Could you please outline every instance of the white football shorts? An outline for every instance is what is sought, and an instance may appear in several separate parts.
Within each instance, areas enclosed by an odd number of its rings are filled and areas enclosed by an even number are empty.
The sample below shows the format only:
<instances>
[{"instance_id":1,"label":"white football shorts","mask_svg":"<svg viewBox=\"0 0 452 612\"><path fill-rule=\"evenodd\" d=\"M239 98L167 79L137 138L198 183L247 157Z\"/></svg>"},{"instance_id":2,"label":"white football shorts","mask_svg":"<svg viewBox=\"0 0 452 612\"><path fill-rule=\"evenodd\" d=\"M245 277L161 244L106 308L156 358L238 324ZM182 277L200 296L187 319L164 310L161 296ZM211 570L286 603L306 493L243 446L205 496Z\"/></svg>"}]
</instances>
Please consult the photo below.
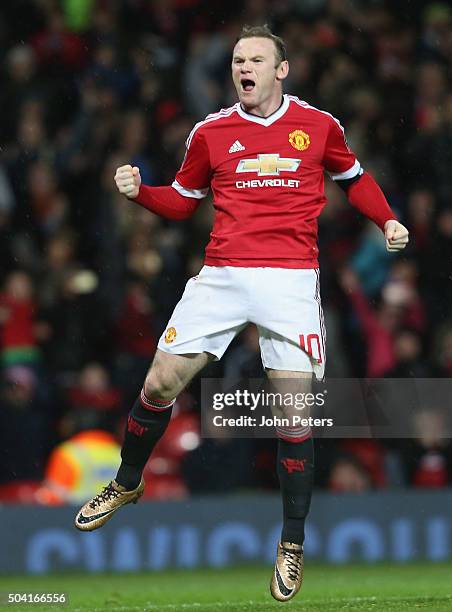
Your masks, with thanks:
<instances>
[{"instance_id":1,"label":"white football shorts","mask_svg":"<svg viewBox=\"0 0 452 612\"><path fill-rule=\"evenodd\" d=\"M252 268L226 266L222 267L204 266L198 275L189 279L181 299L176 306L169 322L158 343L158 348L165 352L179 355L206 352L213 354L217 360L221 358L234 337L249 323L257 324L262 361L265 368L306 372L313 372L320 381L324 377L325 359L325 330L319 290L319 273L318 269Z\"/></svg>"}]
</instances>

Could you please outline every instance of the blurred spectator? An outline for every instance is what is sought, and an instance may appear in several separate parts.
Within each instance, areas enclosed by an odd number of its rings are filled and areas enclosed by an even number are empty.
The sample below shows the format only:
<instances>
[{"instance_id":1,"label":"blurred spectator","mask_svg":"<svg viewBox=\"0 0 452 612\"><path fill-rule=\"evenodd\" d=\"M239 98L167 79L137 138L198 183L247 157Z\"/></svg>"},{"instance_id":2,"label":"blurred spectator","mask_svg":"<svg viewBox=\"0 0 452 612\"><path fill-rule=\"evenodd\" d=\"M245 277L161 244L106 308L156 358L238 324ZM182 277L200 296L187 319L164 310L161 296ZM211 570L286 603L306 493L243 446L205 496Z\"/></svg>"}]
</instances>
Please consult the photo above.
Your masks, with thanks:
<instances>
[{"instance_id":1,"label":"blurred spectator","mask_svg":"<svg viewBox=\"0 0 452 612\"><path fill-rule=\"evenodd\" d=\"M426 322L425 309L416 286L417 278L417 267L409 260L398 260L394 264L382 292L382 299L377 309L373 308L364 294L357 276L349 269L344 270L340 278L341 285L351 301L360 327L365 337L367 358L366 375L370 377L380 377L395 371L397 366L401 367L406 375L411 363L413 376L422 372L422 365L417 363L421 356L422 350L419 337L417 344L415 338L401 333L402 326L410 326L414 331L421 332L426 330Z\"/></svg>"},{"instance_id":2,"label":"blurred spectator","mask_svg":"<svg viewBox=\"0 0 452 612\"><path fill-rule=\"evenodd\" d=\"M439 375L450 378L452 375L452 323L449 323L438 328L436 334L432 348L432 360L436 368Z\"/></svg>"},{"instance_id":3,"label":"blurred spectator","mask_svg":"<svg viewBox=\"0 0 452 612\"><path fill-rule=\"evenodd\" d=\"M381 238L381 231L373 224L368 223L361 242L353 255L351 263L353 270L358 275L364 293L369 297L375 297L381 290L389 270L391 259L385 248L384 242Z\"/></svg>"},{"instance_id":4,"label":"blurred spectator","mask_svg":"<svg viewBox=\"0 0 452 612\"><path fill-rule=\"evenodd\" d=\"M418 288L418 271L415 261L404 258L396 260L392 266L382 292L383 301L390 305L397 306L403 309L403 323L423 333L427 328L427 323L425 307L420 295Z\"/></svg>"},{"instance_id":5,"label":"blurred spectator","mask_svg":"<svg viewBox=\"0 0 452 612\"><path fill-rule=\"evenodd\" d=\"M105 483L115 477L120 453L120 447L116 438L117 415L121 405L121 392L112 386L106 369L97 363L89 363L79 372L76 383L68 389L66 400L68 410L60 421L59 432L64 441L55 447L49 457L45 471L45 478L43 486L37 495L38 501L45 504L78 503L86 497L92 496L100 490Z\"/></svg>"},{"instance_id":6,"label":"blurred spectator","mask_svg":"<svg viewBox=\"0 0 452 612\"><path fill-rule=\"evenodd\" d=\"M432 243L433 220L433 216L435 209L435 201L434 194L431 190L423 189L417 189L410 193L408 204L408 224L410 228L410 245L409 250L421 253L425 253Z\"/></svg>"},{"instance_id":7,"label":"blurred spectator","mask_svg":"<svg viewBox=\"0 0 452 612\"><path fill-rule=\"evenodd\" d=\"M452 10L450 5L441 2L429 3L424 11L423 20L423 34L422 39L423 47L423 51L426 56L441 61L445 63L450 61L452 49Z\"/></svg>"},{"instance_id":8,"label":"blurred spectator","mask_svg":"<svg viewBox=\"0 0 452 612\"><path fill-rule=\"evenodd\" d=\"M351 301L361 330L365 338L367 363L365 375L369 377L381 377L395 366L395 357L393 343L393 333L400 327L402 320L402 311L400 307L383 301L377 311L373 308L364 294L357 277L351 270L343 270L340 280L341 285Z\"/></svg>"},{"instance_id":9,"label":"blurred spectator","mask_svg":"<svg viewBox=\"0 0 452 612\"><path fill-rule=\"evenodd\" d=\"M108 372L103 366L97 363L89 363L79 372L76 383L67 389L67 399L68 411L60 422L60 433L64 439L81 430L98 428L115 431L116 415L121 406L121 392L116 388L112 386Z\"/></svg>"},{"instance_id":10,"label":"blurred spectator","mask_svg":"<svg viewBox=\"0 0 452 612\"><path fill-rule=\"evenodd\" d=\"M30 45L26 44L20 44L10 48L5 58L5 74L2 83L2 89L0 93L0 130L2 142L11 142L14 136L14 129L17 123L22 107L27 100L39 98L43 95L43 88L38 77L36 66L36 57L34 52Z\"/></svg>"},{"instance_id":11,"label":"blurred spectator","mask_svg":"<svg viewBox=\"0 0 452 612\"><path fill-rule=\"evenodd\" d=\"M155 307L151 300L145 283L139 280L129 282L123 305L117 322L116 365L116 378L124 392L126 399L126 405L134 401L140 390L146 373L149 367L150 356L155 352L158 339L155 328L154 311Z\"/></svg>"},{"instance_id":12,"label":"blurred spectator","mask_svg":"<svg viewBox=\"0 0 452 612\"><path fill-rule=\"evenodd\" d=\"M369 490L371 486L370 478L367 472L360 462L352 456L339 456L331 469L328 486L329 490L334 493L345 493L349 492L356 493L360 493Z\"/></svg>"},{"instance_id":13,"label":"blurred spectator","mask_svg":"<svg viewBox=\"0 0 452 612\"><path fill-rule=\"evenodd\" d=\"M38 480L42 478L44 469L45 461L55 437L53 405L49 399L40 397L38 376L30 367L23 365L14 365L2 370L0 381L0 451L1 455L0 466L0 482L27 480Z\"/></svg>"},{"instance_id":14,"label":"blurred spectator","mask_svg":"<svg viewBox=\"0 0 452 612\"><path fill-rule=\"evenodd\" d=\"M405 442L403 456L408 484L416 487L429 488L438 488L452 484L452 443L450 439L444 438L445 420L441 410L430 407L426 410L419 410L414 416L414 433L417 437Z\"/></svg>"},{"instance_id":15,"label":"blurred spectator","mask_svg":"<svg viewBox=\"0 0 452 612\"><path fill-rule=\"evenodd\" d=\"M371 486L375 488L381 488L387 486L387 479L385 471L385 459L386 451L379 440L367 439L348 439L342 441L339 445L339 451L349 457L353 457L356 461L360 463L362 467L367 473Z\"/></svg>"},{"instance_id":16,"label":"blurred spectator","mask_svg":"<svg viewBox=\"0 0 452 612\"><path fill-rule=\"evenodd\" d=\"M394 339L395 368L386 372L386 376L396 378L413 377L426 378L432 375L432 368L427 365L423 351L422 338L419 332L411 328L401 328L397 333Z\"/></svg>"},{"instance_id":17,"label":"blurred spectator","mask_svg":"<svg viewBox=\"0 0 452 612\"><path fill-rule=\"evenodd\" d=\"M26 272L14 271L9 274L4 283L3 291L0 295L0 341L1 361L6 365L21 363L37 363L41 357L37 343L38 329L36 318L37 304L33 295L33 286L31 278Z\"/></svg>"},{"instance_id":18,"label":"blurred spectator","mask_svg":"<svg viewBox=\"0 0 452 612\"><path fill-rule=\"evenodd\" d=\"M47 22L45 28L32 37L31 43L36 53L39 62L47 68L57 68L69 70L78 69L83 63L85 56L85 51L82 39L78 36L67 29L64 19L64 15L57 9L55 4L48 3L46 6L47 10L46 18Z\"/></svg>"},{"instance_id":19,"label":"blurred spectator","mask_svg":"<svg viewBox=\"0 0 452 612\"><path fill-rule=\"evenodd\" d=\"M74 270L80 267L75 259L76 251L76 235L71 229L63 229L47 239L47 241L43 256L42 269L40 270L39 281L37 288L37 292L41 308L51 308L56 306L66 277L69 271Z\"/></svg>"},{"instance_id":20,"label":"blurred spectator","mask_svg":"<svg viewBox=\"0 0 452 612\"><path fill-rule=\"evenodd\" d=\"M62 193L58 191L55 175L50 166L42 161L36 161L29 166L28 175L28 194L34 222L33 225L41 234L48 236L53 235L56 231L61 229L68 215L68 202L66 197Z\"/></svg>"},{"instance_id":21,"label":"blurred spectator","mask_svg":"<svg viewBox=\"0 0 452 612\"><path fill-rule=\"evenodd\" d=\"M82 367L88 360L106 357L107 351L105 347L110 329L111 320L101 303L96 292L98 284L98 277L92 270L66 270L57 301L47 309L43 311L43 316L48 322L51 332L48 340L43 347L47 362L55 374L64 375L75 371ZM103 325L98 325L101 320Z\"/></svg>"}]
</instances>

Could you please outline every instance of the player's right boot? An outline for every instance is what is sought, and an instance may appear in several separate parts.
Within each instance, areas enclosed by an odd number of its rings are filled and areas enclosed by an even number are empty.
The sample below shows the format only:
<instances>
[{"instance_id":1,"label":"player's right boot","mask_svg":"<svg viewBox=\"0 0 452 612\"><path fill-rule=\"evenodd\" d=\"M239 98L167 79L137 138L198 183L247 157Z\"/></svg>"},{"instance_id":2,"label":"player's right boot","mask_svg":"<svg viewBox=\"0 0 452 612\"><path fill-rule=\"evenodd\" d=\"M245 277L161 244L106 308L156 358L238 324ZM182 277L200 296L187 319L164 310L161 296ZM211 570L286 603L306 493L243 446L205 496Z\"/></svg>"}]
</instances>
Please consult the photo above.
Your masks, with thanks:
<instances>
[{"instance_id":1,"label":"player's right boot","mask_svg":"<svg viewBox=\"0 0 452 612\"><path fill-rule=\"evenodd\" d=\"M91 531L102 527L107 521L111 519L114 513L123 506L130 503L136 503L142 495L144 491L145 483L142 477L137 488L129 491L119 484L114 480L109 483L103 490L84 505L76 515L74 523L76 528L83 531Z\"/></svg>"},{"instance_id":2,"label":"player's right boot","mask_svg":"<svg viewBox=\"0 0 452 612\"><path fill-rule=\"evenodd\" d=\"M273 597L278 601L284 602L290 600L297 594L301 587L303 579L304 559L303 550L303 546L287 542L278 543L276 562L270 585L270 590Z\"/></svg>"}]
</instances>

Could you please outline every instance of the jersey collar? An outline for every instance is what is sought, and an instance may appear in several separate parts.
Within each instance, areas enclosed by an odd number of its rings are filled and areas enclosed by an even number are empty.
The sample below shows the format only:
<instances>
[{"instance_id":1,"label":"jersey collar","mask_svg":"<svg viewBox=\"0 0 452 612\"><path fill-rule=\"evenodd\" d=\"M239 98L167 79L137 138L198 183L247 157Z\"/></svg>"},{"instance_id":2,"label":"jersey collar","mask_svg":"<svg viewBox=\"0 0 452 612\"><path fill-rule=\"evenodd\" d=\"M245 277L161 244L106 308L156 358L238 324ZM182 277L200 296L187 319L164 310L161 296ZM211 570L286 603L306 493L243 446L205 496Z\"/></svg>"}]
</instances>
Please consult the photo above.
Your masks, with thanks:
<instances>
[{"instance_id":1,"label":"jersey collar","mask_svg":"<svg viewBox=\"0 0 452 612\"><path fill-rule=\"evenodd\" d=\"M284 94L282 104L276 111L266 118L257 116L246 112L242 108L239 101L236 106L238 114L244 119L248 121L256 123L265 127L267 127L271 125L283 116L286 112L289 106L289 100L286 94Z\"/></svg>"}]
</instances>

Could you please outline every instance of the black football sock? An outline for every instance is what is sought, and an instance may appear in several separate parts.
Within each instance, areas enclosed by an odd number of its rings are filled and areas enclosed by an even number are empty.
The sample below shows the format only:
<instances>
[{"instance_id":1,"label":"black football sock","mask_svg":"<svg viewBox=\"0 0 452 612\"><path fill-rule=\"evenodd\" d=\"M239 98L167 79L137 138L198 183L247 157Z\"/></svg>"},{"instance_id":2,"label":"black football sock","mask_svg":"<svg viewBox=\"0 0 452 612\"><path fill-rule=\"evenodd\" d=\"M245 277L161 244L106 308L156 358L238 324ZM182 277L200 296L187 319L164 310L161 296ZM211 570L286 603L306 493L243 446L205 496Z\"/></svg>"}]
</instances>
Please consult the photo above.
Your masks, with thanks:
<instances>
[{"instance_id":1,"label":"black football sock","mask_svg":"<svg viewBox=\"0 0 452 612\"><path fill-rule=\"evenodd\" d=\"M278 439L277 470L281 490L283 506L283 526L281 538L281 542L288 542L301 545L304 541L304 530L305 520L309 511L313 486L314 472L314 453L312 436L300 442L290 442L282 439Z\"/></svg>"},{"instance_id":2,"label":"black football sock","mask_svg":"<svg viewBox=\"0 0 452 612\"><path fill-rule=\"evenodd\" d=\"M134 489L139 485L143 470L153 449L164 433L170 421L174 400L167 402L146 398L143 392L133 405L128 417L123 445L121 452L122 461L115 480L119 485L123 486L128 490Z\"/></svg>"}]
</instances>

